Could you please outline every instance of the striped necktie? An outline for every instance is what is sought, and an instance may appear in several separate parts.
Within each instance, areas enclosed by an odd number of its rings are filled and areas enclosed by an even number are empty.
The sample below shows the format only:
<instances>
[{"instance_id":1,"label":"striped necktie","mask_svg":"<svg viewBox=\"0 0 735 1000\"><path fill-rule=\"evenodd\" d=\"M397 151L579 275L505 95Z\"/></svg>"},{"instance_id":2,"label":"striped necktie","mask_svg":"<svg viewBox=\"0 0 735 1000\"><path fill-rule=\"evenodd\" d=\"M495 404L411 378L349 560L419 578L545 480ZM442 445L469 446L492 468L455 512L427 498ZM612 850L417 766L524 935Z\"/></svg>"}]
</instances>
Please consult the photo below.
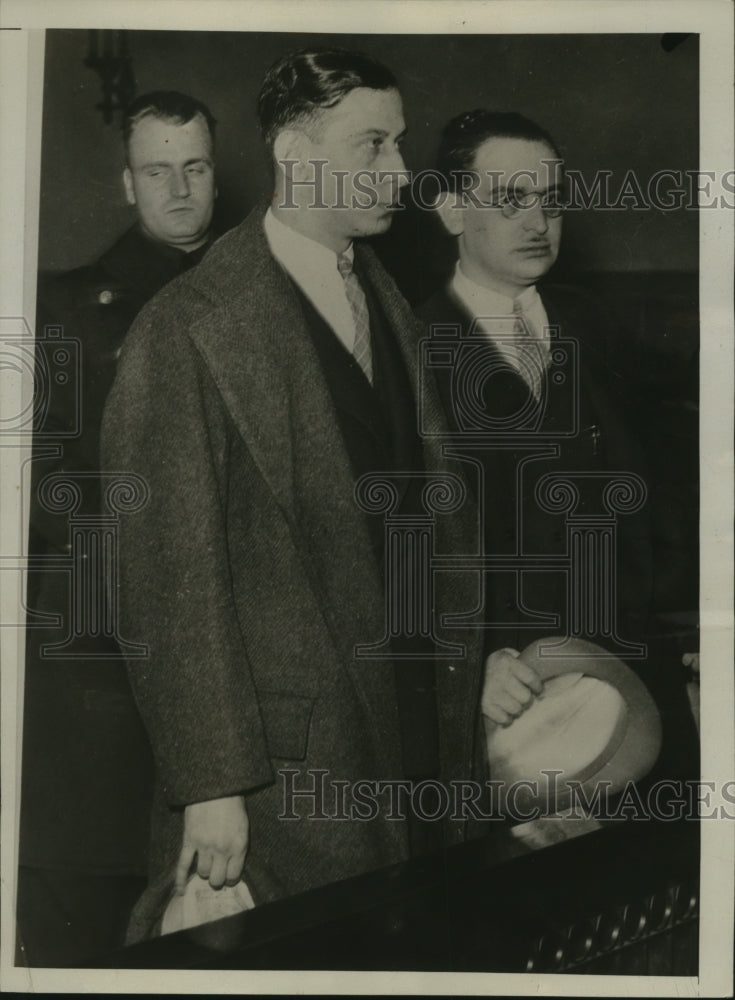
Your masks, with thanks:
<instances>
[{"instance_id":1,"label":"striped necktie","mask_svg":"<svg viewBox=\"0 0 735 1000\"><path fill-rule=\"evenodd\" d=\"M513 328L513 346L518 362L521 375L532 390L536 399L540 398L544 377L548 362L547 353L543 344L536 336L529 318L524 314L521 302L517 298L513 302L514 323Z\"/></svg>"},{"instance_id":2,"label":"striped necktie","mask_svg":"<svg viewBox=\"0 0 735 1000\"><path fill-rule=\"evenodd\" d=\"M352 261L346 252L338 255L338 270L344 281L346 296L351 309L355 325L355 336L352 353L368 380L372 384L373 375L372 358L370 340L370 329L369 314L365 295L359 280L353 269Z\"/></svg>"}]
</instances>

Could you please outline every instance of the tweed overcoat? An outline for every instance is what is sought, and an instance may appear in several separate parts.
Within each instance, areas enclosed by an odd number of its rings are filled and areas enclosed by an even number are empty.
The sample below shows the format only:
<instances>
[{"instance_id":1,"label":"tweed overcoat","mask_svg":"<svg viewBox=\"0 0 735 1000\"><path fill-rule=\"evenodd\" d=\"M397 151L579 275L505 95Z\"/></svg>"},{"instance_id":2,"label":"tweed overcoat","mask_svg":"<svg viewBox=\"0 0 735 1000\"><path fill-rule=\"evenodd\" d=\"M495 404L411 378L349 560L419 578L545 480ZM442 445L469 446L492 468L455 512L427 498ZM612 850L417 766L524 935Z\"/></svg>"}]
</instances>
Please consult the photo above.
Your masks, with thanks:
<instances>
[{"instance_id":1,"label":"tweed overcoat","mask_svg":"<svg viewBox=\"0 0 735 1000\"><path fill-rule=\"evenodd\" d=\"M398 779L402 773L393 661L355 657L355 644L377 642L386 634L384 584L370 541L365 513L356 505L352 472L333 406L295 289L268 251L261 209L215 243L200 266L170 285L147 306L128 335L105 414L102 439L103 465L108 472L137 473L150 493L144 509L121 518L118 586L113 588L124 639L148 646L148 657L128 663L132 685L151 740L159 777L153 821L150 887L133 916L130 941L152 933L170 889L172 870L181 845L182 807L192 802L245 793L250 821L250 844L244 875L258 904L405 859L407 852L406 826L381 808L368 821L307 818L320 809L306 796L294 802L301 819L284 820L285 768L295 789L312 789L315 769L325 771L325 814L332 814L331 781ZM441 638L464 649L436 664L442 780L470 777L476 752L481 671L480 635L473 629L440 628L443 615L477 606L478 588L472 573L438 573L436 606ZM421 327L370 249L358 245L359 262L397 339L417 401L421 391L426 476L461 476L461 467L443 458L437 432L443 428L442 409L432 382L419 387L417 348ZM476 511L469 495L457 511L436 516L434 549L447 554L478 551ZM467 834L464 821L447 819L447 835L457 843Z\"/></svg>"}]
</instances>

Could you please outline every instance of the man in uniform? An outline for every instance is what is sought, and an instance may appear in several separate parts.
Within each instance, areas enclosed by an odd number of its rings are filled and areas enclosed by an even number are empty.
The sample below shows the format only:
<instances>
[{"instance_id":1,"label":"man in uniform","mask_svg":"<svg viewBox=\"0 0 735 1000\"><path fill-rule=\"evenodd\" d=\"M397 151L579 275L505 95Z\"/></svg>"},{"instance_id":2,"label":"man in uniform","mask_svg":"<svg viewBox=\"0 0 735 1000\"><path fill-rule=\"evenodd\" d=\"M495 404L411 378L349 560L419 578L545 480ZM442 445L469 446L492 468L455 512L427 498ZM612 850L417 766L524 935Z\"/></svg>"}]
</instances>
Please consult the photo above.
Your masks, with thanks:
<instances>
[{"instance_id":1,"label":"man in uniform","mask_svg":"<svg viewBox=\"0 0 735 1000\"><path fill-rule=\"evenodd\" d=\"M85 620L71 652L59 659L52 654L70 630L83 596L71 582L67 568L42 563L29 577L28 605L32 612L61 615L60 628L28 627L18 910L23 962L33 965L73 963L121 944L128 913L145 875L151 775L150 749L130 692L120 651L113 637L100 630L100 624ZM99 438L102 413L125 335L141 307L169 281L200 261L212 241L211 225L216 192L214 173L214 117L202 102L177 92L153 92L137 98L127 110L123 128L126 162L122 177L127 201L135 209L136 221L94 264L40 282L37 315L38 338L55 329L79 343L80 375L76 399L39 369L39 385L49 384L49 397L39 409L46 416L34 447L29 553L59 559L70 555L69 513L54 512L41 491L52 474L75 483L81 491L77 514L97 515L102 504L99 480ZM91 584L101 599L105 587L102 575ZM84 573L83 555L74 552L75 570ZM74 427L77 401L80 422L75 436L66 436ZM63 341L46 341L56 348L64 348Z\"/></svg>"}]
</instances>

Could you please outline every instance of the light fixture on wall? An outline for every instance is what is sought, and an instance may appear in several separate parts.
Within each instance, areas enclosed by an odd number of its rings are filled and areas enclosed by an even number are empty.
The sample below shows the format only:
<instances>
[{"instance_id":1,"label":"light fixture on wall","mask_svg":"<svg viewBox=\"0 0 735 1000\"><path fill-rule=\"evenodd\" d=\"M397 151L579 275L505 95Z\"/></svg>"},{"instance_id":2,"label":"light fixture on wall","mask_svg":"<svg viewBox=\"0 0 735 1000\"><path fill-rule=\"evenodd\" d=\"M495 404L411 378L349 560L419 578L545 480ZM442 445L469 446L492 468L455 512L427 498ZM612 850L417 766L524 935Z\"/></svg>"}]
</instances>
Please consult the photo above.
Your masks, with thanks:
<instances>
[{"instance_id":1,"label":"light fixture on wall","mask_svg":"<svg viewBox=\"0 0 735 1000\"><path fill-rule=\"evenodd\" d=\"M132 66L132 58L129 52L127 32L123 30L105 30L89 29L88 54L84 61L85 66L95 70L100 77L102 89L102 101L94 106L101 111L106 124L111 124L115 112L120 111L121 117L135 95L136 84Z\"/></svg>"}]
</instances>

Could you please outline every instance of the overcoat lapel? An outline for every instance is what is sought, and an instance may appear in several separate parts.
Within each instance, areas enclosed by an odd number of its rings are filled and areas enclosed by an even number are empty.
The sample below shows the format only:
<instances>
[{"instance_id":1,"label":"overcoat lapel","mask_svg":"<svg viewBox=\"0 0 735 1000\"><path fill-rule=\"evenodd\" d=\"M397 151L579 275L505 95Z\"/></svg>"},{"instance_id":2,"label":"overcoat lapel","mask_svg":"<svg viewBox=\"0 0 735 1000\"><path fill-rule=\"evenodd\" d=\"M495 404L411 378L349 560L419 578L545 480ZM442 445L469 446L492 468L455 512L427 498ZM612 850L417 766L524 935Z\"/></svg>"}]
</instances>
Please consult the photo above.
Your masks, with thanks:
<instances>
[{"instance_id":1,"label":"overcoat lapel","mask_svg":"<svg viewBox=\"0 0 735 1000\"><path fill-rule=\"evenodd\" d=\"M377 642L384 636L385 620L383 585L364 516L355 502L353 475L330 393L305 322L299 298L288 278L271 256L262 227L262 212L258 210L214 246L196 273L196 287L213 302L213 309L191 333L211 370L236 427L292 528L292 537L315 592L319 595L325 621L341 660L351 676L375 737L375 755L394 771L399 763L387 751L398 746L393 670L390 661L355 660L354 644ZM283 607L284 623L288 622L289 608Z\"/></svg>"}]
</instances>

